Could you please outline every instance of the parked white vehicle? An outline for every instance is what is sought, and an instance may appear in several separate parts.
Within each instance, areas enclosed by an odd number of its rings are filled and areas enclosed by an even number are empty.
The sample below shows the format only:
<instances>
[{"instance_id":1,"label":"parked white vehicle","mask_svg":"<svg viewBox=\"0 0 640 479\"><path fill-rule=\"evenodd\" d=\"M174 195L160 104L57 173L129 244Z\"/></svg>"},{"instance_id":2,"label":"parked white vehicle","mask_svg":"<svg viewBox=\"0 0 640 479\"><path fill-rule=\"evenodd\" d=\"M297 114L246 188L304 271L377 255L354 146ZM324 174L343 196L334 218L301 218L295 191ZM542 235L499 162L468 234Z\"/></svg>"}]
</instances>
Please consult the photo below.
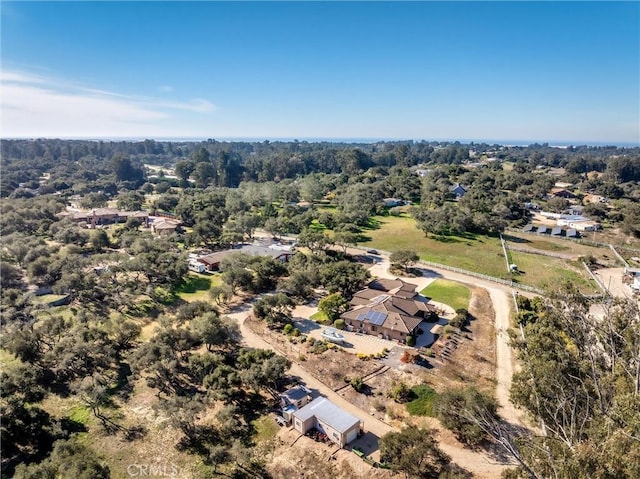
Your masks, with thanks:
<instances>
[{"instance_id":1,"label":"parked white vehicle","mask_svg":"<svg viewBox=\"0 0 640 479\"><path fill-rule=\"evenodd\" d=\"M322 332L322 337L327 340L334 343L340 344L344 343L344 336L338 332L339 331L334 328L327 328Z\"/></svg>"}]
</instances>

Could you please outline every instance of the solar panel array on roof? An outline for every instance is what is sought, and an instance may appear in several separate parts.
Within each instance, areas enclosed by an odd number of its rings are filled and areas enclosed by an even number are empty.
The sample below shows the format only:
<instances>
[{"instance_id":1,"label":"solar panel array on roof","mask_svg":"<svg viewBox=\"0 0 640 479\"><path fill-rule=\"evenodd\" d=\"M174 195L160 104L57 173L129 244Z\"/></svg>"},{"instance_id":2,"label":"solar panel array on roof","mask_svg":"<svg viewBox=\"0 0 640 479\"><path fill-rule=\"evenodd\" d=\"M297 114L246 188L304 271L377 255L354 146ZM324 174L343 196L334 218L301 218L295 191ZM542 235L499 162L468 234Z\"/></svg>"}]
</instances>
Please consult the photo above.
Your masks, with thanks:
<instances>
[{"instance_id":1,"label":"solar panel array on roof","mask_svg":"<svg viewBox=\"0 0 640 479\"><path fill-rule=\"evenodd\" d=\"M387 317L387 313L369 310L365 313L357 316L356 320L362 321L367 320L370 324L374 325L379 326L383 324Z\"/></svg>"},{"instance_id":2,"label":"solar panel array on roof","mask_svg":"<svg viewBox=\"0 0 640 479\"><path fill-rule=\"evenodd\" d=\"M388 295L380 295L372 299L371 304L371 306L374 306L379 304L386 300L391 296Z\"/></svg>"},{"instance_id":3,"label":"solar panel array on roof","mask_svg":"<svg viewBox=\"0 0 640 479\"><path fill-rule=\"evenodd\" d=\"M379 326L383 324L387 317L387 314L382 312L374 311L369 311L366 315L367 319L369 320L370 324L374 325Z\"/></svg>"}]
</instances>

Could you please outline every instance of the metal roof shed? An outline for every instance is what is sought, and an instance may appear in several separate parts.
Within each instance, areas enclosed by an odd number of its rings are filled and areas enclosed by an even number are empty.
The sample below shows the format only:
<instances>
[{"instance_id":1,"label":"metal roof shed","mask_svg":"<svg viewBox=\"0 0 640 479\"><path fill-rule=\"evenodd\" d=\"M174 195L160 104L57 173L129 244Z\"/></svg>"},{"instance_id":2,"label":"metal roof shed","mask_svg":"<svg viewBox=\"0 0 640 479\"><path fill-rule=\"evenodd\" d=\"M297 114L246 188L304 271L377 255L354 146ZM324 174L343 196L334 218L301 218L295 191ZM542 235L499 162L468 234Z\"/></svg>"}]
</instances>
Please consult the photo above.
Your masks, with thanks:
<instances>
[{"instance_id":1,"label":"metal roof shed","mask_svg":"<svg viewBox=\"0 0 640 479\"><path fill-rule=\"evenodd\" d=\"M323 397L318 397L305 406L296 411L292 414L293 418L294 428L303 434L313 427L315 427L326 434L330 439L342 447L356 438L362 426L362 421L357 417L343 410L327 399Z\"/></svg>"}]
</instances>

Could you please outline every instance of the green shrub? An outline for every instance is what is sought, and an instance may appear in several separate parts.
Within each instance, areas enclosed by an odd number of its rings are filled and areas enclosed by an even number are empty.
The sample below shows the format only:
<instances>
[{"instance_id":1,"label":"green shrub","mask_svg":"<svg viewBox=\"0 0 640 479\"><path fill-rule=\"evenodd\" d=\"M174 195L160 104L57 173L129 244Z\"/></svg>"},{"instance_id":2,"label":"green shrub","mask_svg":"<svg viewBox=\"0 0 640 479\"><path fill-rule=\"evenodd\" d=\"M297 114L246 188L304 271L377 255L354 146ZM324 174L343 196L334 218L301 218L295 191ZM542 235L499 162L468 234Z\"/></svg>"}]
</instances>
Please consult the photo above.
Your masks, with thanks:
<instances>
[{"instance_id":1,"label":"green shrub","mask_svg":"<svg viewBox=\"0 0 640 479\"><path fill-rule=\"evenodd\" d=\"M365 384L362 378L363 377L356 376L358 377L355 377L350 380L350 384L353 388L355 390L359 393L361 393L364 389Z\"/></svg>"},{"instance_id":2,"label":"green shrub","mask_svg":"<svg viewBox=\"0 0 640 479\"><path fill-rule=\"evenodd\" d=\"M328 346L326 342L318 340L314 340L311 344L311 352L315 354L320 354L328 350Z\"/></svg>"},{"instance_id":3,"label":"green shrub","mask_svg":"<svg viewBox=\"0 0 640 479\"><path fill-rule=\"evenodd\" d=\"M411 347L415 346L416 342L416 340L415 336L411 335L408 335L406 338L406 344Z\"/></svg>"},{"instance_id":4,"label":"green shrub","mask_svg":"<svg viewBox=\"0 0 640 479\"><path fill-rule=\"evenodd\" d=\"M343 330L344 330L346 326L345 321L342 319L338 319L334 322L334 326L336 329Z\"/></svg>"},{"instance_id":5,"label":"green shrub","mask_svg":"<svg viewBox=\"0 0 640 479\"><path fill-rule=\"evenodd\" d=\"M400 382L392 384L392 389L388 392L389 397L393 399L399 403L404 403L410 400L415 397L415 395L405 382L401 381Z\"/></svg>"},{"instance_id":6,"label":"green shrub","mask_svg":"<svg viewBox=\"0 0 640 479\"><path fill-rule=\"evenodd\" d=\"M283 333L287 335L288 335L292 332L293 328L293 325L291 324L286 324L283 329Z\"/></svg>"}]
</instances>

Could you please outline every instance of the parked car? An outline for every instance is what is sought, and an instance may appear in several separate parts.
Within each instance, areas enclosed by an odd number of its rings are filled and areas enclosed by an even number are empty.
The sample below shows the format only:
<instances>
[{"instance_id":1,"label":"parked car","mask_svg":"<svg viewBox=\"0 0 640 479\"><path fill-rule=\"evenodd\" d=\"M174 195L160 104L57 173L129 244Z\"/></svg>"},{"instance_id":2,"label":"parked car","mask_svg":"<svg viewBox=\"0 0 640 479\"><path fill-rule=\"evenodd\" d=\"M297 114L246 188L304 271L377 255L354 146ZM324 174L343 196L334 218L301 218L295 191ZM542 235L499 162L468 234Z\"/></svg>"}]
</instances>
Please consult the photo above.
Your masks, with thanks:
<instances>
[{"instance_id":1,"label":"parked car","mask_svg":"<svg viewBox=\"0 0 640 479\"><path fill-rule=\"evenodd\" d=\"M339 331L334 328L326 328L323 332L321 336L325 339L329 341L338 344L340 344L344 343L344 336L338 332Z\"/></svg>"},{"instance_id":2,"label":"parked car","mask_svg":"<svg viewBox=\"0 0 640 479\"><path fill-rule=\"evenodd\" d=\"M379 254L377 250L375 249L369 249L365 251L369 254L379 255L377 254Z\"/></svg>"}]
</instances>

